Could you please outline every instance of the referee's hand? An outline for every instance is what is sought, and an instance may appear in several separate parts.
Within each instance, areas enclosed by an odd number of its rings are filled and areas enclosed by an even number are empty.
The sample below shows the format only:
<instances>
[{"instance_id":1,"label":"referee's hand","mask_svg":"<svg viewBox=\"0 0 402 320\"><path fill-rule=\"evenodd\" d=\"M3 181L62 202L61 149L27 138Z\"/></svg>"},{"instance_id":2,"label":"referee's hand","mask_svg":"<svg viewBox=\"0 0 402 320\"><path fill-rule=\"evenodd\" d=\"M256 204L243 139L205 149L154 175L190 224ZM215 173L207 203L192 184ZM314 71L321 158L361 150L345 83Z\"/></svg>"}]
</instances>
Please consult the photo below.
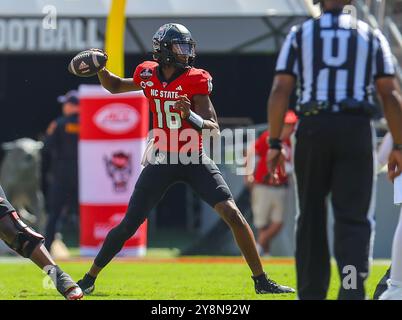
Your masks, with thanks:
<instances>
[{"instance_id":1,"label":"referee's hand","mask_svg":"<svg viewBox=\"0 0 402 320\"><path fill-rule=\"evenodd\" d=\"M402 173L402 151L400 150L392 150L389 157L388 166L388 175L391 181L395 181L393 180Z\"/></svg>"}]
</instances>

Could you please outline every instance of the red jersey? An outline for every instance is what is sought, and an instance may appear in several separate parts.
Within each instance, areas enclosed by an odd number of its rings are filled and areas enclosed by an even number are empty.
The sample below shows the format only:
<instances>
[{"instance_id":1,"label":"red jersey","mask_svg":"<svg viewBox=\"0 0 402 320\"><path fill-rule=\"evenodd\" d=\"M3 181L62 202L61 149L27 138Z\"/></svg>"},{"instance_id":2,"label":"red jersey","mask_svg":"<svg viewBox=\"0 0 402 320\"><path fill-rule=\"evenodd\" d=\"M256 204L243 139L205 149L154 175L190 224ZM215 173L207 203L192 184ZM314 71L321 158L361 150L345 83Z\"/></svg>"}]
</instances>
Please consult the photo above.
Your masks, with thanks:
<instances>
[{"instance_id":1,"label":"red jersey","mask_svg":"<svg viewBox=\"0 0 402 320\"><path fill-rule=\"evenodd\" d=\"M265 131L257 140L255 143L255 153L259 158L254 175L255 182L259 184L268 184L268 181L266 179L268 173L267 162L267 155L269 148L268 140L269 136L269 132ZM288 180L287 174L281 170L280 171L278 165L277 171L278 175L279 185L287 184ZM290 156L290 146L291 148L290 140L283 140L283 147L288 149L286 153Z\"/></svg>"},{"instance_id":2,"label":"red jersey","mask_svg":"<svg viewBox=\"0 0 402 320\"><path fill-rule=\"evenodd\" d=\"M187 69L175 78L168 82L164 81L159 72L158 63L153 61L146 61L138 65L134 73L133 80L136 84L142 87L145 95L148 99L153 117L153 127L155 135L155 142L160 150L175 152L201 151L202 147L202 134L196 130L185 120L181 118L179 111L172 108L181 95L186 95L191 102L194 95L209 95L212 90L212 78L208 72L202 69L192 68Z\"/></svg>"}]
</instances>

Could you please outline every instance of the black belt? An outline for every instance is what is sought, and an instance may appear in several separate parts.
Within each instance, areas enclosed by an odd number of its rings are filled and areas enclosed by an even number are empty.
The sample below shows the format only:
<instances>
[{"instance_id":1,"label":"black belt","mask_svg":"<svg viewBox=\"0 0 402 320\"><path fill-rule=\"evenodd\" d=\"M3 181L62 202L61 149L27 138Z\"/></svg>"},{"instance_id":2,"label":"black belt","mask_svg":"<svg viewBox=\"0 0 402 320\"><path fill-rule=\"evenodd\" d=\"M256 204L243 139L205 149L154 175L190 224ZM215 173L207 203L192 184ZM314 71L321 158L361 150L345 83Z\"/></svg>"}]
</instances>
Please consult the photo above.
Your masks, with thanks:
<instances>
[{"instance_id":1,"label":"black belt","mask_svg":"<svg viewBox=\"0 0 402 320\"><path fill-rule=\"evenodd\" d=\"M296 108L297 115L306 116L311 116L324 113L338 113L355 115L359 115L371 117L375 114L376 108L374 105L366 101L360 101L353 99L346 99L336 103L331 103L327 101L311 101L303 104L299 104Z\"/></svg>"}]
</instances>

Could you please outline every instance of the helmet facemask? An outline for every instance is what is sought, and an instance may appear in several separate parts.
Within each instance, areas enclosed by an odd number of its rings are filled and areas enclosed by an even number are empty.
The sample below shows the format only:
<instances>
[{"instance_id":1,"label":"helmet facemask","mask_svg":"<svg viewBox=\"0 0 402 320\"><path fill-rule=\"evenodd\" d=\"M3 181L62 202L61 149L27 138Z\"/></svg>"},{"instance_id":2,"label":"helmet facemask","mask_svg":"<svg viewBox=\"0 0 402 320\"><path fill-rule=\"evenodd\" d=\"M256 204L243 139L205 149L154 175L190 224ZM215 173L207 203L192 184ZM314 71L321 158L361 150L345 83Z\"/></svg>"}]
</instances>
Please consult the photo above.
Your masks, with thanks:
<instances>
[{"instance_id":1,"label":"helmet facemask","mask_svg":"<svg viewBox=\"0 0 402 320\"><path fill-rule=\"evenodd\" d=\"M191 40L187 41L179 40L174 40L167 42L160 42L158 47L159 51L154 44L154 59L158 61L162 65L173 65L180 68L187 68L193 65L195 57L195 42Z\"/></svg>"},{"instance_id":2,"label":"helmet facemask","mask_svg":"<svg viewBox=\"0 0 402 320\"><path fill-rule=\"evenodd\" d=\"M195 42L191 40L187 41L177 40L173 40L171 44L171 52L173 53L174 59L174 63L178 66L184 68L188 68L186 67L192 66L195 58Z\"/></svg>"}]
</instances>

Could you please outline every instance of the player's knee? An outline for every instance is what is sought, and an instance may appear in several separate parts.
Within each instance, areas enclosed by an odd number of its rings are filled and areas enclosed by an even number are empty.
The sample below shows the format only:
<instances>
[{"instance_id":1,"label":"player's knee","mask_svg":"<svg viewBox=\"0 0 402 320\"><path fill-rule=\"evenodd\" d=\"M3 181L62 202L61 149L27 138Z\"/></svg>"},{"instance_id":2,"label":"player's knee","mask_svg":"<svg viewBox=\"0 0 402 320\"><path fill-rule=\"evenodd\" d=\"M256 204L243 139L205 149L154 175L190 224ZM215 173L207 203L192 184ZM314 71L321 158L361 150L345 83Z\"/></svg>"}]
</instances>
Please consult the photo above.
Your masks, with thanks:
<instances>
[{"instance_id":1,"label":"player's knee","mask_svg":"<svg viewBox=\"0 0 402 320\"><path fill-rule=\"evenodd\" d=\"M131 226L130 225L127 221L123 220L120 224L113 229L113 232L117 234L119 238L121 238L125 241L126 241L133 236L136 230L136 229Z\"/></svg>"},{"instance_id":2,"label":"player's knee","mask_svg":"<svg viewBox=\"0 0 402 320\"><path fill-rule=\"evenodd\" d=\"M1 234L4 241L9 247L25 258L29 258L32 254L36 247L40 244L44 242L44 237L30 228L23 222L21 220L16 213L12 213L7 219L2 221L2 230Z\"/></svg>"},{"instance_id":3,"label":"player's knee","mask_svg":"<svg viewBox=\"0 0 402 320\"><path fill-rule=\"evenodd\" d=\"M28 258L30 258L32 254L35 249L39 244L43 243L44 239L43 237L41 238L37 236L33 236L33 235L27 232L18 232L13 241L9 243L6 242L8 246L14 250L23 257Z\"/></svg>"}]
</instances>

